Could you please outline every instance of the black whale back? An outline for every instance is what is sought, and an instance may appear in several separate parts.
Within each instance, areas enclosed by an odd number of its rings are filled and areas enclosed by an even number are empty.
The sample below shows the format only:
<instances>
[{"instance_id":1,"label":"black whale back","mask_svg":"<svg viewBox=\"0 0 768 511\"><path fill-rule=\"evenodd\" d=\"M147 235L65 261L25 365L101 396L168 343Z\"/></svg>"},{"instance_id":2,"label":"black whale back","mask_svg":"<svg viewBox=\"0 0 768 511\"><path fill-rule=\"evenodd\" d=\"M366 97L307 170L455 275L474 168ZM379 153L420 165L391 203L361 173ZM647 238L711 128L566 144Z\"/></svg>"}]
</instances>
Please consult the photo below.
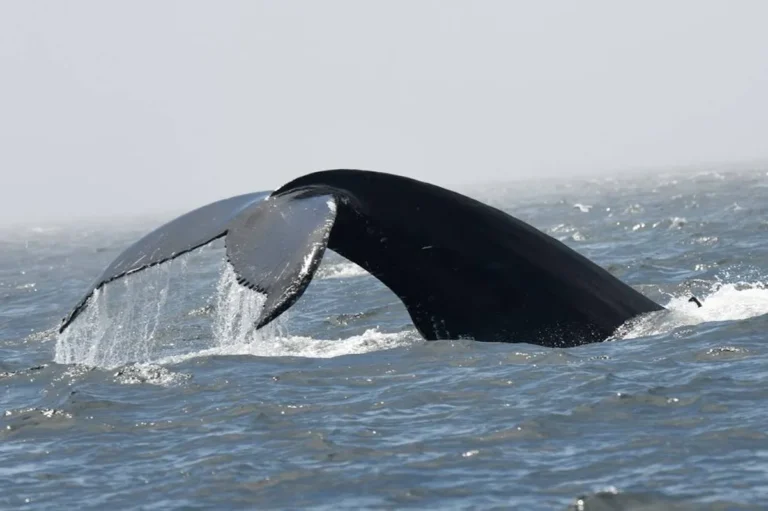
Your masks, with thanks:
<instances>
[{"instance_id":1,"label":"black whale back","mask_svg":"<svg viewBox=\"0 0 768 511\"><path fill-rule=\"evenodd\" d=\"M380 280L403 301L420 333L427 339L471 338L480 341L528 342L549 346L567 347L606 339L620 325L634 316L663 308L564 244L496 208L443 188L408 178L376 172L351 170L320 171L298 178L273 192L273 196L304 188L312 188L336 195L339 211L328 242L328 247L361 266Z\"/></svg>"}]
</instances>

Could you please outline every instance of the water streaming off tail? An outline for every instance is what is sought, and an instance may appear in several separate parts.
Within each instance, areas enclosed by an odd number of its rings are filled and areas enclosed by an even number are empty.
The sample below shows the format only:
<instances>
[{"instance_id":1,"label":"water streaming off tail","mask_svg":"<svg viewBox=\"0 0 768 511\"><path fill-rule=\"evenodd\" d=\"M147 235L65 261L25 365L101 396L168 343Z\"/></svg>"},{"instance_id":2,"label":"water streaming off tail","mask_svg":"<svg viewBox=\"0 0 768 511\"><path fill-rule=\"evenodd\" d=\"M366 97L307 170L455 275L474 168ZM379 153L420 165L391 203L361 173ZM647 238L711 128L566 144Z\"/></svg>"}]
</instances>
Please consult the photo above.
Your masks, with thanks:
<instances>
[{"instance_id":1,"label":"water streaming off tail","mask_svg":"<svg viewBox=\"0 0 768 511\"><path fill-rule=\"evenodd\" d=\"M180 266L183 274L185 265L183 261L177 264L171 263L154 267L106 285L94 293L84 311L57 339L54 360L59 363L106 367L114 367L129 362L148 362L153 359L160 339L159 331L165 307L168 301L171 273L174 266Z\"/></svg>"},{"instance_id":2,"label":"water streaming off tail","mask_svg":"<svg viewBox=\"0 0 768 511\"><path fill-rule=\"evenodd\" d=\"M285 334L284 327L287 317L285 313L277 320L259 330L255 330L255 324L259 317L266 299L265 295L250 290L236 283L236 276L231 266L227 264L220 277L216 292L216 313L213 323L213 337L215 346L224 349L240 346L248 345L254 342L270 339Z\"/></svg>"},{"instance_id":3,"label":"water streaming off tail","mask_svg":"<svg viewBox=\"0 0 768 511\"><path fill-rule=\"evenodd\" d=\"M84 311L57 340L55 362L111 368L129 363L150 363L171 356L219 348L225 351L233 346L241 347L278 335L284 322L276 321L269 327L256 331L255 325L263 306L265 297L240 286L230 265L219 262L219 279L215 289L188 286L187 261L187 257L141 271L108 284L94 293ZM206 310L206 306L194 308L194 301L206 300L213 301L213 322L203 322L203 333L191 329L189 320L190 311Z\"/></svg>"},{"instance_id":4,"label":"water streaming off tail","mask_svg":"<svg viewBox=\"0 0 768 511\"><path fill-rule=\"evenodd\" d=\"M85 310L56 340L55 362L109 368L134 363L174 363L197 356L222 355L329 357L386 349L413 343L418 337L412 332L385 333L373 328L361 334L338 340L319 340L303 336L291 336L286 333L287 313L257 331L255 326L265 302L265 296L237 284L235 272L229 264L216 260L219 276L216 286L212 287L212 279L195 279L187 270L187 255L177 260L141 271L108 284L94 294ZM193 285L189 282L211 281L209 287ZM213 312L209 321L206 311ZM207 300L208 304L194 303Z\"/></svg>"}]
</instances>

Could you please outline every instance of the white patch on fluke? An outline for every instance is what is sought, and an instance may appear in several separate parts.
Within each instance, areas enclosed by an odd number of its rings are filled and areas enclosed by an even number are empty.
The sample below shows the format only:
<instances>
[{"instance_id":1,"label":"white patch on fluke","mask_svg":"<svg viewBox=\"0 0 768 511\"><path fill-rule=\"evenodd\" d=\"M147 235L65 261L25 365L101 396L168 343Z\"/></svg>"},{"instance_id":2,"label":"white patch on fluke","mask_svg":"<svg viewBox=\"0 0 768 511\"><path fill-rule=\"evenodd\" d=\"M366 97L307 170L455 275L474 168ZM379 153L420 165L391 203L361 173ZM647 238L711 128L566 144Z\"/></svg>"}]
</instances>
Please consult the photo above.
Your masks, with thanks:
<instances>
[{"instance_id":1,"label":"white patch on fluke","mask_svg":"<svg viewBox=\"0 0 768 511\"><path fill-rule=\"evenodd\" d=\"M315 244L312 249L304 258L303 262L302 267L299 274L300 278L304 278L309 272L314 259L319 248L317 244Z\"/></svg>"}]
</instances>

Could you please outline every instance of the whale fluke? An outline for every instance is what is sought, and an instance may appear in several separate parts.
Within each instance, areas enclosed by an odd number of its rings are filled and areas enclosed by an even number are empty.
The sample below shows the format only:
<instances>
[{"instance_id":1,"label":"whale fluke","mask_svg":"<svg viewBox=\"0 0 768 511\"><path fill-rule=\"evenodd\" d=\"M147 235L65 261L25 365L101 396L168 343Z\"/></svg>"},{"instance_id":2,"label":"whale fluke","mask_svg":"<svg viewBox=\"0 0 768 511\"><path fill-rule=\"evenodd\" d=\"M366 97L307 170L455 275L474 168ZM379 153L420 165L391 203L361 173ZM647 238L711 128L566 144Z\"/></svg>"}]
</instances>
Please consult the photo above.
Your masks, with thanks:
<instances>
[{"instance_id":1,"label":"whale fluke","mask_svg":"<svg viewBox=\"0 0 768 511\"><path fill-rule=\"evenodd\" d=\"M82 311L95 290L107 283L124 276L170 260L201 247L226 234L230 223L242 211L262 201L269 193L263 192L240 195L218 201L189 212L167 223L146 235L122 252L100 275L70 313L62 322L58 332L63 331Z\"/></svg>"},{"instance_id":2,"label":"whale fluke","mask_svg":"<svg viewBox=\"0 0 768 511\"><path fill-rule=\"evenodd\" d=\"M527 342L545 346L568 347L604 340L629 318L663 308L572 249L529 225L493 207L444 188L400 176L361 170L328 170L305 175L275 190L263 201L264 194L243 195L205 206L165 225L131 246L106 270L62 324L61 331L73 321L95 289L113 279L175 257L226 234L227 255L240 284L266 294L267 300L257 327L264 326L288 309L303 293L328 248L353 261L380 280L402 300L419 332L428 340L467 338L480 341Z\"/></svg>"}]
</instances>

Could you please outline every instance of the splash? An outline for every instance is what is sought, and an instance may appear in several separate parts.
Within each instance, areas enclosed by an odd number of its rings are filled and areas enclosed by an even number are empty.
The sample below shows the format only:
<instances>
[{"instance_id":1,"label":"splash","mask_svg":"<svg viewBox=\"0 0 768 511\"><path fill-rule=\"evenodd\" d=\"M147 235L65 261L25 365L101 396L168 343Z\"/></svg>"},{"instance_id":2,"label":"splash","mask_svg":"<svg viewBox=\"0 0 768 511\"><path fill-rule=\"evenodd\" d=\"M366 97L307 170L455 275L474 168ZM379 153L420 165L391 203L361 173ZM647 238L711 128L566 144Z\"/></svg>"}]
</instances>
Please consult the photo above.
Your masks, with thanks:
<instances>
[{"instance_id":1,"label":"splash","mask_svg":"<svg viewBox=\"0 0 768 511\"><path fill-rule=\"evenodd\" d=\"M694 304L689 302L690 294L675 295L666 306L667 310L650 313L629 321L620 327L614 337L620 339L627 339L665 334L677 328L710 322L731 321L741 320L768 314L768 288L762 283L718 283L714 284L709 293L702 295L703 307L699 308Z\"/></svg>"},{"instance_id":2,"label":"splash","mask_svg":"<svg viewBox=\"0 0 768 511\"><path fill-rule=\"evenodd\" d=\"M323 358L381 350L411 344L416 337L409 332L384 333L371 329L360 335L338 340L317 340L310 337L290 336L287 332L287 312L258 331L255 327L267 297L239 285L232 266L225 262L210 303L192 311L213 309L210 335L195 335L192 341L185 332L185 322L191 316L188 309L181 310L177 298L178 288L194 293L200 289L189 289L183 274L177 281L172 262L151 268L105 285L92 296L86 309L57 339L54 360L59 363L111 369L132 364L137 366L176 363L195 357L217 355L290 356ZM182 272L186 271L186 261L180 263Z\"/></svg>"},{"instance_id":3,"label":"splash","mask_svg":"<svg viewBox=\"0 0 768 511\"><path fill-rule=\"evenodd\" d=\"M178 338L184 336L184 325L178 323L189 314L173 317L185 295L195 291L188 289L186 276L187 262L182 258L174 261L144 270L108 284L95 292L81 315L57 339L54 361L64 364L79 364L92 367L113 368L131 363L150 364L182 349L201 350L253 343L278 334L283 322L273 322L273 326L257 331L254 326L263 308L265 297L237 284L234 272L228 263L221 272L215 295L214 317L211 334L195 343L183 341L177 344ZM169 294L173 295L174 307L167 307ZM173 275L178 282L171 285ZM182 272L174 272L176 266Z\"/></svg>"},{"instance_id":4,"label":"splash","mask_svg":"<svg viewBox=\"0 0 768 511\"><path fill-rule=\"evenodd\" d=\"M172 262L136 274L104 286L93 294L87 307L77 320L57 338L54 361L64 364L81 364L89 366L111 368L130 362L151 362L158 344L158 328L168 296Z\"/></svg>"}]
</instances>

